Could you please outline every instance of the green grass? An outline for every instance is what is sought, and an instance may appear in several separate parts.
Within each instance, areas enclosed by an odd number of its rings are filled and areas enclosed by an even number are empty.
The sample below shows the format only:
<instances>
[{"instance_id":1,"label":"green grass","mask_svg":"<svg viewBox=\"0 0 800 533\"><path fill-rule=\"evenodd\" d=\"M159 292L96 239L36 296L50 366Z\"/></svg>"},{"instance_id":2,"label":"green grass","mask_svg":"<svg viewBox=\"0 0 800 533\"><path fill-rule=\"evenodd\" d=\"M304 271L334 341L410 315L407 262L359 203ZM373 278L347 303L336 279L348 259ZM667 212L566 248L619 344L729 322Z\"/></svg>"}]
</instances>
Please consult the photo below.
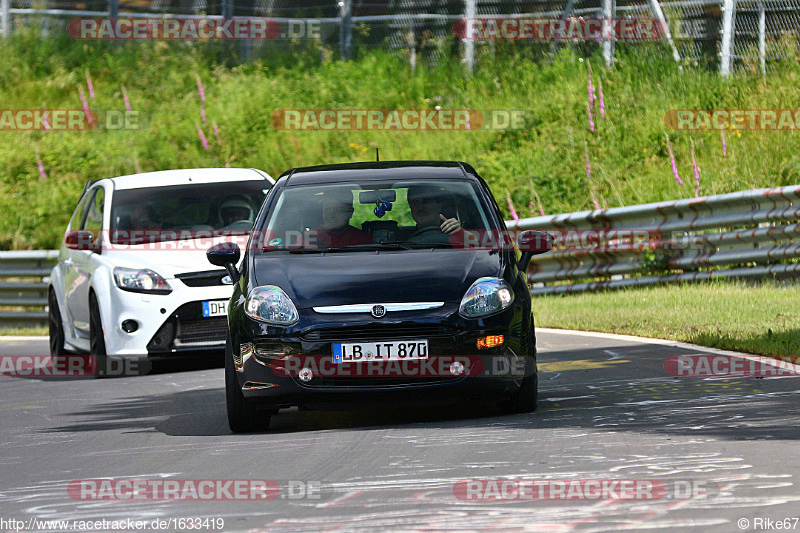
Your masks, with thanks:
<instances>
[{"instance_id":1,"label":"green grass","mask_svg":"<svg viewBox=\"0 0 800 533\"><path fill-rule=\"evenodd\" d=\"M41 40L39 32L21 30L0 44L0 100L4 109L81 109L78 90L90 72L96 93L91 108L123 110L122 87L127 89L133 108L151 116L145 129L136 131L40 132L0 131L0 249L32 249L57 247L85 180L144 171L225 165L262 168L274 176L293 166L373 159L375 146L380 145L382 159L460 159L472 163L488 181L507 217L506 195L511 195L520 215L527 215L529 202L538 198L548 214L592 208L592 192L605 208L693 196L690 140L694 141L703 195L760 187L800 184L800 136L787 132L727 132L727 157L722 156L720 132L670 132L670 137L684 185L679 187L672 175L665 140L664 114L671 109L702 108L800 108L800 65L792 57L766 77L746 72L724 82L713 70L684 64L681 71L662 47L649 45L618 47L619 64L612 70L603 69L599 57L583 58L566 46L551 64L499 42L492 57L484 56L475 74L468 78L458 60L411 71L406 61L377 51L350 62L334 61L326 50L301 49L293 56L277 52L238 66L230 62L222 47L182 43L128 43L79 42L57 37ZM437 105L455 109L526 109L531 119L526 130L491 132L320 132L280 131L269 120L277 108L430 109ZM587 126L587 66L591 61L595 86L602 80L607 115L591 133ZM196 130L201 123L195 73L202 77L209 123L202 128L211 148L204 151ZM39 178L35 154L40 154L48 179ZM584 147L591 159L592 178L586 176ZM212 134L211 122L219 124L219 140Z\"/></svg>"},{"instance_id":2,"label":"green grass","mask_svg":"<svg viewBox=\"0 0 800 533\"><path fill-rule=\"evenodd\" d=\"M0 328L0 341L2 341L2 337L7 336L48 336L48 328Z\"/></svg>"},{"instance_id":3,"label":"green grass","mask_svg":"<svg viewBox=\"0 0 800 533\"><path fill-rule=\"evenodd\" d=\"M717 348L770 356L800 356L800 313L794 303L800 299L800 286L785 286L769 283L754 285L730 282L672 285L613 292L535 297L533 304L537 326L628 334L687 342Z\"/></svg>"}]
</instances>

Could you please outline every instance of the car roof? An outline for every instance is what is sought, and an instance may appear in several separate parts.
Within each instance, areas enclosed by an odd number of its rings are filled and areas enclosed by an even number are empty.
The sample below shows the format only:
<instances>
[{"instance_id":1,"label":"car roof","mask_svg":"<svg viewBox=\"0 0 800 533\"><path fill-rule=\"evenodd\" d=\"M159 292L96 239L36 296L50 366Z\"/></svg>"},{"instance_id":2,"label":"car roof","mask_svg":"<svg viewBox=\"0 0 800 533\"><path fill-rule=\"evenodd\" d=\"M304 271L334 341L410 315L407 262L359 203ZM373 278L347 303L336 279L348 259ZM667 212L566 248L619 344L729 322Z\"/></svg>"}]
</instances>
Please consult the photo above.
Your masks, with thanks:
<instances>
[{"instance_id":1,"label":"car roof","mask_svg":"<svg viewBox=\"0 0 800 533\"><path fill-rule=\"evenodd\" d=\"M274 185L274 180L265 172L255 169L231 168L200 168L196 169L178 169L144 173L115 177L106 179L112 182L116 190L137 189L190 184L260 180L266 180Z\"/></svg>"},{"instance_id":2,"label":"car roof","mask_svg":"<svg viewBox=\"0 0 800 533\"><path fill-rule=\"evenodd\" d=\"M359 180L424 179L464 179L474 175L474 170L467 164L455 161L385 161L381 162L364 162L304 167L297 168L287 171L281 176L286 178L285 186L314 184L335 183L351 180Z\"/></svg>"}]
</instances>

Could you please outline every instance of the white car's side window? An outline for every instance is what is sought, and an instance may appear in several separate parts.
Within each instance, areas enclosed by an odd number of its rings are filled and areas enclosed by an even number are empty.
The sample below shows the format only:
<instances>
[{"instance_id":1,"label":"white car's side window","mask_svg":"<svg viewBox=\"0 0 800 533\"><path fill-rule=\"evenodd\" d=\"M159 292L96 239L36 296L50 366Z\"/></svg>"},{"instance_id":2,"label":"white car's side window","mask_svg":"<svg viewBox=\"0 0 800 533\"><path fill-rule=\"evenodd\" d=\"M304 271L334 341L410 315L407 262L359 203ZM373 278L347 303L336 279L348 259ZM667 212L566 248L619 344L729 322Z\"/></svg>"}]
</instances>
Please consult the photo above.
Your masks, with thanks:
<instances>
[{"instance_id":1,"label":"white car's side window","mask_svg":"<svg viewBox=\"0 0 800 533\"><path fill-rule=\"evenodd\" d=\"M97 241L102 229L104 206L104 190L102 187L98 187L89 205L84 224L82 229L89 231L93 234L94 240Z\"/></svg>"}]
</instances>

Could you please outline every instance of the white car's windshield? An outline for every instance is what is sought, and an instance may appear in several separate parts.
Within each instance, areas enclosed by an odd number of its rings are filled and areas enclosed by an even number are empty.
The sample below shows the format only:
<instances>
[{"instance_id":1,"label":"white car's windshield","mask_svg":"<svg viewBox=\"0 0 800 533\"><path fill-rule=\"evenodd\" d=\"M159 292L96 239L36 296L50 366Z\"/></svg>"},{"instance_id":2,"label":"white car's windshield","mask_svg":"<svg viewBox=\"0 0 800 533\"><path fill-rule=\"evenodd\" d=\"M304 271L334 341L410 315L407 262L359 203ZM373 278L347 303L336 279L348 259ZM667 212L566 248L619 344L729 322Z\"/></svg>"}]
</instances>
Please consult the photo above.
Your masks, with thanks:
<instances>
[{"instance_id":1,"label":"white car's windshield","mask_svg":"<svg viewBox=\"0 0 800 533\"><path fill-rule=\"evenodd\" d=\"M262 179L238 182L208 183L115 191L111 212L112 243L119 244L131 243L141 238L151 241L172 240L190 235L195 231L224 230L246 232L252 228L256 214L262 203L270 184Z\"/></svg>"}]
</instances>

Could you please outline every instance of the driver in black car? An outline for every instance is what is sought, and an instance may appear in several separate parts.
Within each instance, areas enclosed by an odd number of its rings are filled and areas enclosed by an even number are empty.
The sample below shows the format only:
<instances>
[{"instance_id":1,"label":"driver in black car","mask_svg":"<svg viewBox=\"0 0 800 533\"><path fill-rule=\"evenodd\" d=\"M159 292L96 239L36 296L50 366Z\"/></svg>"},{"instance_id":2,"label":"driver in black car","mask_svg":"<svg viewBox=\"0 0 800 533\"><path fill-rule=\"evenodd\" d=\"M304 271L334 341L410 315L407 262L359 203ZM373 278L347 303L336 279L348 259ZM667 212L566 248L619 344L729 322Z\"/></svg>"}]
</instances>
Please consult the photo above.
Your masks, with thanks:
<instances>
[{"instance_id":1,"label":"driver in black car","mask_svg":"<svg viewBox=\"0 0 800 533\"><path fill-rule=\"evenodd\" d=\"M445 191L437 187L421 185L415 185L408 188L407 198L412 217L417 224L416 229L409 238L413 239L418 236L428 233L434 234L440 232L447 235L452 234L462 229L461 222L450 213L448 198Z\"/></svg>"}]
</instances>

